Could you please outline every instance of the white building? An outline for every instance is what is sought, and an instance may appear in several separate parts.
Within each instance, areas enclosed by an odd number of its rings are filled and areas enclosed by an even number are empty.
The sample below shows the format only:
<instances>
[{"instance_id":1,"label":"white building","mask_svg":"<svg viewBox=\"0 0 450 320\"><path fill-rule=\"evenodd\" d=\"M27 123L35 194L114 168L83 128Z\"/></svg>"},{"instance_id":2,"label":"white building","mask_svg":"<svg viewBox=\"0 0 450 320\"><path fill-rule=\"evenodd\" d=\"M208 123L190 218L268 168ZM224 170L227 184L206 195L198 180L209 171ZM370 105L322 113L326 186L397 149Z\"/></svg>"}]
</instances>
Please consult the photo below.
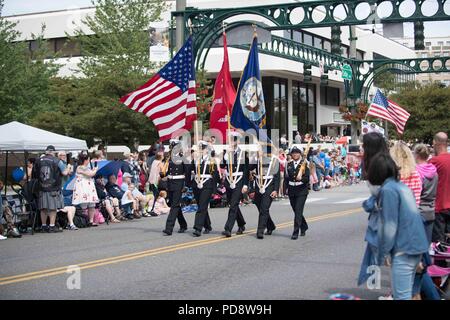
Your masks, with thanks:
<instances>
[{"instance_id":1,"label":"white building","mask_svg":"<svg viewBox=\"0 0 450 320\"><path fill-rule=\"evenodd\" d=\"M417 58L450 57L450 29L449 31L449 36L445 37L429 37L425 38L425 49L415 51ZM423 84L427 84L433 82L439 82L445 84L446 86L450 86L450 73L440 72L442 73L434 73L416 74L416 80ZM405 38L407 37L397 38L391 37L391 39L398 42L414 51L414 38Z\"/></svg>"},{"instance_id":2,"label":"white building","mask_svg":"<svg viewBox=\"0 0 450 320\"><path fill-rule=\"evenodd\" d=\"M329 87L320 87L320 69L312 67L313 83L303 83L303 64L287 59L261 54L260 62L268 119L267 123L269 128L277 128L291 140L298 129L303 134L308 131L331 135L342 134L348 124L342 118L338 109L344 100L344 85L340 72L329 72ZM60 76L70 75L76 68L82 52L76 42L64 47L67 41L66 33L72 35L74 30L81 27L86 33L92 33L80 22L87 16L92 14L96 8L77 9L29 14L7 17L7 19L18 23L16 29L22 33L20 40L29 42L30 51L33 47L32 35L40 32L43 23L46 27L44 36L49 42L51 48L54 52L61 51L63 57L57 61L62 65ZM357 41L358 57L370 61L376 54L390 58L416 58L415 52L402 44L391 40L371 31L357 28ZM297 31L273 31L272 34L290 38L318 48L331 51L331 28L314 28ZM229 47L231 72L236 84L247 59L247 51ZM242 1L188 0L187 6L201 8L234 8L243 5ZM213 80L222 65L223 53L222 48L212 48L208 56L205 67ZM349 43L349 28L343 26L342 31L343 55L348 57ZM270 25L270 22L258 16L246 15L229 19L257 20ZM267 5L267 1L247 0L244 6ZM170 11L163 13L163 19L170 21ZM288 0L275 0L270 3L286 3ZM174 10L175 1L168 1Z\"/></svg>"}]
</instances>

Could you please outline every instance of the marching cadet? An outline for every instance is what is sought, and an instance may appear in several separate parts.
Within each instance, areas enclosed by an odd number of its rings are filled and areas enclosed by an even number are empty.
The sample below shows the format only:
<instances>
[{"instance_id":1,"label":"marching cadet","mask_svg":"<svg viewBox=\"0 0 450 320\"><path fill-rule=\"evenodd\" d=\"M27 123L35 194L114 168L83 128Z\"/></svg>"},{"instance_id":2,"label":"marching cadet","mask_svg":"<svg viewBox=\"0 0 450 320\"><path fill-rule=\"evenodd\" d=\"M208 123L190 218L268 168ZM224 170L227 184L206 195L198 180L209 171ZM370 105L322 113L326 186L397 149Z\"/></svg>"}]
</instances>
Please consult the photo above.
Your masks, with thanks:
<instances>
[{"instance_id":1,"label":"marching cadet","mask_svg":"<svg viewBox=\"0 0 450 320\"><path fill-rule=\"evenodd\" d=\"M308 190L310 178L310 171L307 164L306 154L302 155L302 150L295 146L291 148L290 153L292 160L286 165L285 180L285 189L287 190L291 206L295 214L294 223L294 230L291 239L297 241L300 230L300 236L305 236L308 226L303 214L304 207L308 194ZM306 149L309 150L309 143Z\"/></svg>"},{"instance_id":2,"label":"marching cadet","mask_svg":"<svg viewBox=\"0 0 450 320\"><path fill-rule=\"evenodd\" d=\"M243 150L238 147L238 140L241 134L237 132L231 132L232 139L231 146L231 150L224 151L223 156L223 160L221 164L221 169L226 169L225 176L225 184L229 209L228 218L223 231L222 234L227 237L231 237L231 233L235 223L237 220L238 230L236 234L242 234L245 230L245 225L246 223L239 207L240 201L243 193L246 193L249 175L248 158Z\"/></svg>"},{"instance_id":3,"label":"marching cadet","mask_svg":"<svg viewBox=\"0 0 450 320\"><path fill-rule=\"evenodd\" d=\"M208 143L204 141L200 141L198 145L199 151L192 161L192 170L194 171L193 184L193 188L194 194L198 207L195 217L194 229L193 236L200 237L204 226L206 230L209 230L211 224L208 213L208 208L210 200L219 178L218 165L216 161L209 152Z\"/></svg>"},{"instance_id":4,"label":"marching cadet","mask_svg":"<svg viewBox=\"0 0 450 320\"><path fill-rule=\"evenodd\" d=\"M169 236L172 234L176 219L180 226L179 233L184 233L187 229L187 223L183 215L181 208L182 191L184 187L189 181L191 177L191 164L187 162L182 152L180 140L172 139L170 141L170 155L165 164L161 176L168 178L167 186L169 199L169 204L171 208L166 223L166 227L162 232Z\"/></svg>"},{"instance_id":5,"label":"marching cadet","mask_svg":"<svg viewBox=\"0 0 450 320\"><path fill-rule=\"evenodd\" d=\"M256 163L250 166L250 170L256 169L255 181L256 185L256 189L254 201L259 211L259 215L257 231L256 235L258 239L264 239L264 232L267 228L266 235L271 235L276 228L274 223L270 216L270 207L274 198L277 197L280 184L280 166L279 159L270 153L271 147L269 146L267 152L263 152L261 147L256 160Z\"/></svg>"}]
</instances>

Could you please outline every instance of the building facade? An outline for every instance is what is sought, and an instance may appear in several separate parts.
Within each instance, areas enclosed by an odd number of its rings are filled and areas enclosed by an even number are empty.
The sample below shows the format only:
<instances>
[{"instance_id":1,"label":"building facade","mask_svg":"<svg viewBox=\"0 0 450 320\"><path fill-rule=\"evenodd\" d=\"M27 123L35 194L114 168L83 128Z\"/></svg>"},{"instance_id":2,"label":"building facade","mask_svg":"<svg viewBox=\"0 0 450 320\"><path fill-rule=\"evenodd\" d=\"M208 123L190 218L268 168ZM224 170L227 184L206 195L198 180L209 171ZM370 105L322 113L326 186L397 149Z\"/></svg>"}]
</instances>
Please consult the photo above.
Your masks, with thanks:
<instances>
[{"instance_id":1,"label":"building facade","mask_svg":"<svg viewBox=\"0 0 450 320\"><path fill-rule=\"evenodd\" d=\"M342 119L339 108L345 101L344 83L340 71L330 71L328 85L320 86L320 68L312 67L312 82L305 83L303 75L303 63L260 53L260 64L267 114L267 126L271 129L279 129L281 134L286 134L291 142L297 130L302 134L309 132L333 136L348 134L348 123ZM69 76L77 69L77 65L83 54L83 50L77 41L68 40L66 34L73 35L75 28L80 28L87 34L93 33L81 22L88 16L94 13L95 7L29 14L6 17L17 24L16 28L21 34L19 41L26 41L30 51L35 50L36 44L31 35L40 33L42 23L46 26L44 37L48 40L50 52L59 53L60 57L57 61L61 66L60 76ZM406 46L369 30L357 28L357 59L371 60L378 55L390 58L415 58L415 52ZM320 27L311 29L271 31L273 35L284 37L327 51L331 51L331 29ZM229 47L230 67L236 87L247 59L248 51ZM211 80L215 78L221 67L223 58L223 48L215 47L210 50L206 60L205 67ZM187 3L187 7L208 8L231 8L242 6L242 2L234 0L223 2L215 0L192 0ZM342 56L349 57L349 28L342 27ZM257 15L243 15L239 17L233 17L230 22L238 19L259 21L271 26L273 23ZM245 6L268 4L260 0L247 0ZM162 14L162 19L169 22L171 10ZM167 1L173 11L175 8L175 1ZM271 3L286 3L288 0L275 0ZM324 14L317 11L318 15Z\"/></svg>"}]
</instances>

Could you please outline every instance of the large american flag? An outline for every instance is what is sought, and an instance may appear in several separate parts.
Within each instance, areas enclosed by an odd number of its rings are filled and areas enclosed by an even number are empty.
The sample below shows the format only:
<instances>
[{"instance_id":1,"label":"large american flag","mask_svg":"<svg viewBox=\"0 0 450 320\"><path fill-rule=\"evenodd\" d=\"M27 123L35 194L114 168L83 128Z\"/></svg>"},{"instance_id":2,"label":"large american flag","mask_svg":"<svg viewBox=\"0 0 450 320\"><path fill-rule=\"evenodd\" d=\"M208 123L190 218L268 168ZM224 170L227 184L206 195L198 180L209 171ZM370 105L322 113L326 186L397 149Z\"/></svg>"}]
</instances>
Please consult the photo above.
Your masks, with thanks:
<instances>
[{"instance_id":1,"label":"large american flag","mask_svg":"<svg viewBox=\"0 0 450 320\"><path fill-rule=\"evenodd\" d=\"M384 96L378 88L375 96L368 110L367 115L387 120L395 125L399 134L403 134L405 125L410 116L410 115L407 111Z\"/></svg>"},{"instance_id":2,"label":"large american flag","mask_svg":"<svg viewBox=\"0 0 450 320\"><path fill-rule=\"evenodd\" d=\"M121 98L120 102L124 103L130 109L144 114L152 120L159 134L160 141L164 141L169 139L182 129L191 130L193 121L197 119L196 100L196 87L195 78L194 59L192 47L192 37L190 36L184 45L177 53L173 59L169 62L145 84L136 90Z\"/></svg>"}]
</instances>

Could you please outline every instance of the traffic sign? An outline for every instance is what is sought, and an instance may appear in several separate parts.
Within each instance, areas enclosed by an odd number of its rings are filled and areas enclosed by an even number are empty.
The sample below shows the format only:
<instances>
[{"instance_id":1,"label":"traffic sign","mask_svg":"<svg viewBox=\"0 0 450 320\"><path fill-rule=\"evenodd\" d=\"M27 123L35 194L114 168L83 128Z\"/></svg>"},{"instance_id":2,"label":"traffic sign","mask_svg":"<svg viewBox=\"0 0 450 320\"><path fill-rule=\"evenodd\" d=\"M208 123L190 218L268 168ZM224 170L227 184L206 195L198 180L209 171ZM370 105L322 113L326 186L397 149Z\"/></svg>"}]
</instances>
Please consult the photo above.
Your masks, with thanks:
<instances>
[{"instance_id":1,"label":"traffic sign","mask_svg":"<svg viewBox=\"0 0 450 320\"><path fill-rule=\"evenodd\" d=\"M345 80L352 80L352 69L350 65L346 64L345 63L342 67L342 78Z\"/></svg>"}]
</instances>

